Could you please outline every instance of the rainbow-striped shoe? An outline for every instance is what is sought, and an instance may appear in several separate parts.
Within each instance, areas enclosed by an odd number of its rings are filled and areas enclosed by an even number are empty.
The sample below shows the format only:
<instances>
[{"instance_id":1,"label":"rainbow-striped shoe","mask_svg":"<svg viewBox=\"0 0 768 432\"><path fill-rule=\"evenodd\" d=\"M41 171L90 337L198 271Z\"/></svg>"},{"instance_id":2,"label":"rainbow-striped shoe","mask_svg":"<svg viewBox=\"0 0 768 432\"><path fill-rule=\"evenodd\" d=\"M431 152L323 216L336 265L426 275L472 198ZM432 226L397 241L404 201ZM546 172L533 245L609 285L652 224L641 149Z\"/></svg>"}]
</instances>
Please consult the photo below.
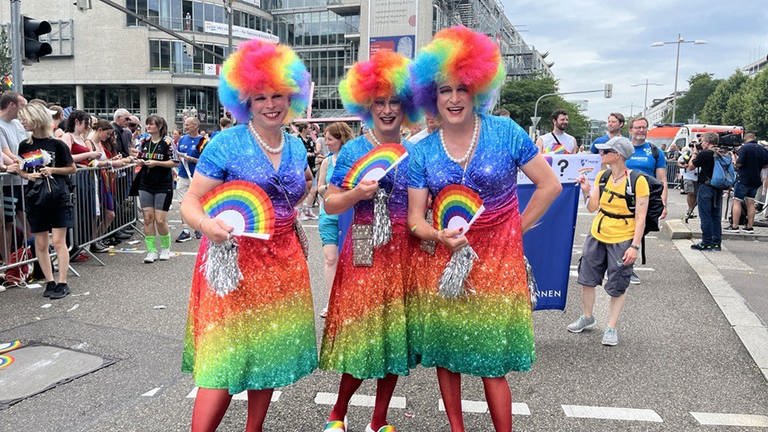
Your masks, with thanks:
<instances>
[{"instance_id":1,"label":"rainbow-striped shoe","mask_svg":"<svg viewBox=\"0 0 768 432\"><path fill-rule=\"evenodd\" d=\"M366 432L396 432L396 430L394 426L390 425L385 425L378 429L378 430L374 431L370 423L366 426Z\"/></svg>"},{"instance_id":2,"label":"rainbow-striped shoe","mask_svg":"<svg viewBox=\"0 0 768 432\"><path fill-rule=\"evenodd\" d=\"M328 421L325 425L323 432L346 432L347 430L346 424L347 418L345 417L344 421L336 420Z\"/></svg>"}]
</instances>

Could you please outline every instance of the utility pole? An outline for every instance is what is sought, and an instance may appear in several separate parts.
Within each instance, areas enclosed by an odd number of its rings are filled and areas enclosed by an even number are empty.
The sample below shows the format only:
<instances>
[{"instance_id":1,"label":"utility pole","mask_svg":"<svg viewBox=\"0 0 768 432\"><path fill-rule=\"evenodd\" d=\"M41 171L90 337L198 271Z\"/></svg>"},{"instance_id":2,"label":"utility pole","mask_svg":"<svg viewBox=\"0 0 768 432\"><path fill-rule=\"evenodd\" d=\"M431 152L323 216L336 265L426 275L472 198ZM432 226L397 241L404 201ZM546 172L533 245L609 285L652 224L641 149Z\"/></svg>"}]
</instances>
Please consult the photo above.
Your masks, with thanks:
<instances>
[{"instance_id":1,"label":"utility pole","mask_svg":"<svg viewBox=\"0 0 768 432\"><path fill-rule=\"evenodd\" d=\"M642 83L632 84L631 87L644 86L645 88L644 104L643 109L643 117L646 117L647 109L647 104L648 86L651 85L657 86L661 86L663 84L655 83L650 83L648 79L646 78L644 83Z\"/></svg>"},{"instance_id":2,"label":"utility pole","mask_svg":"<svg viewBox=\"0 0 768 432\"><path fill-rule=\"evenodd\" d=\"M233 48L233 10L232 6L233 0L224 0L225 4L225 9L228 15L228 49L227 56L231 55Z\"/></svg>"},{"instance_id":3,"label":"utility pole","mask_svg":"<svg viewBox=\"0 0 768 432\"><path fill-rule=\"evenodd\" d=\"M19 93L23 93L22 66L23 50L22 46L24 34L21 28L21 0L11 0L10 30L11 36L11 52L13 83L13 90Z\"/></svg>"}]
</instances>

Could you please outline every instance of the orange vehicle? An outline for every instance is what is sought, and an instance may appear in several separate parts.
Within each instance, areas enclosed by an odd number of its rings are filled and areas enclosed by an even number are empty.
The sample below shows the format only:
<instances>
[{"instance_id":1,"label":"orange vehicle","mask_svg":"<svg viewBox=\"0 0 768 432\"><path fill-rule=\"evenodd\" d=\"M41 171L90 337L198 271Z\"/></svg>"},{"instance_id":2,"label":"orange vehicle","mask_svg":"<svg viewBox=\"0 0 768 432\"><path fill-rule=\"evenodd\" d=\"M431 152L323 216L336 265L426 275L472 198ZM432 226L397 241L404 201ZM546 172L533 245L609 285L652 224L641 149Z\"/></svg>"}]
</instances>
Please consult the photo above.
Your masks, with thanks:
<instances>
[{"instance_id":1,"label":"orange vehicle","mask_svg":"<svg viewBox=\"0 0 768 432\"><path fill-rule=\"evenodd\" d=\"M646 139L659 147L669 148L672 143L676 144L677 148L681 150L686 147L693 141L699 141L699 137L706 132L716 132L721 138L723 145L734 146L741 143L744 131L743 127L739 126L699 124L655 124L653 128L649 130Z\"/></svg>"}]
</instances>

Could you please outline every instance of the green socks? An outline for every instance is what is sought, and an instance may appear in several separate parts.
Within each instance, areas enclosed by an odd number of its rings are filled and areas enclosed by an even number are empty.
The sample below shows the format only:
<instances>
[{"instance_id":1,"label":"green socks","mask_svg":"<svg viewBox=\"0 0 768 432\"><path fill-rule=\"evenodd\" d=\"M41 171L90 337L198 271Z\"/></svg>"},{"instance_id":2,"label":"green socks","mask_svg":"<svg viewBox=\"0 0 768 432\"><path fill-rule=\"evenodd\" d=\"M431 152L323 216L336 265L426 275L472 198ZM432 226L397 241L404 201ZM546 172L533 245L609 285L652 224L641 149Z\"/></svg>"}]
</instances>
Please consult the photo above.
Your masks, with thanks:
<instances>
[{"instance_id":1,"label":"green socks","mask_svg":"<svg viewBox=\"0 0 768 432\"><path fill-rule=\"evenodd\" d=\"M168 234L159 236L160 240L161 249L170 249L171 243L171 238L170 231Z\"/></svg>"},{"instance_id":2,"label":"green socks","mask_svg":"<svg viewBox=\"0 0 768 432\"><path fill-rule=\"evenodd\" d=\"M156 252L155 240L156 236L152 236L149 235L145 236L145 241L147 252L150 252L154 251ZM163 238L161 235L161 242Z\"/></svg>"}]
</instances>

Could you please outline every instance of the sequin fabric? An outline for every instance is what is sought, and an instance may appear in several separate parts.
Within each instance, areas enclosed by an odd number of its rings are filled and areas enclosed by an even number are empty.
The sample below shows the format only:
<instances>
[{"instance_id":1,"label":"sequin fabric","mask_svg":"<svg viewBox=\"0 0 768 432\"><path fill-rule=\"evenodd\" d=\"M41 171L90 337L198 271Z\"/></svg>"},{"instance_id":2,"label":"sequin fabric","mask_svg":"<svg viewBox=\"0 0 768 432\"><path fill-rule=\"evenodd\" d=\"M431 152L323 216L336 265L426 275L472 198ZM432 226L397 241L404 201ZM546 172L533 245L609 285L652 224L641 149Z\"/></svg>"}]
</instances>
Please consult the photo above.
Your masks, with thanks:
<instances>
[{"instance_id":1,"label":"sequin fabric","mask_svg":"<svg viewBox=\"0 0 768 432\"><path fill-rule=\"evenodd\" d=\"M531 160L537 153L537 149L522 129L514 122L505 118L482 115L481 129L477 148L465 172L459 165L449 160L441 146L439 134L433 134L418 143L412 153L409 174L409 186L415 188L427 188L433 197L448 184L463 184L479 192L486 208L467 234L468 241L479 256L467 281L474 293L457 299L445 299L438 294L438 280L452 252L438 243L434 257L419 250L415 251L412 263L414 270L407 298L407 310L410 357L427 367L440 366L456 372L486 377L502 376L511 371L528 371L535 360L534 338L523 253L521 226L517 195L517 169Z\"/></svg>"},{"instance_id":2,"label":"sequin fabric","mask_svg":"<svg viewBox=\"0 0 768 432\"><path fill-rule=\"evenodd\" d=\"M406 227L407 209L407 185L408 157L379 182L379 186L391 194L388 205L393 231L392 239L385 245L374 250L373 267L353 267L351 237L347 236L340 255L337 271L329 301L329 308L321 345L320 364L321 369L347 373L359 379L380 378L388 374L407 375L409 370L405 315L405 285L408 277L410 257L414 244ZM335 185L340 186L344 177L354 162L374 147L365 137L359 137L346 143L339 154L331 181ZM373 216L373 200L359 201L355 206L354 223L370 224ZM404 143L410 153L412 146Z\"/></svg>"},{"instance_id":3,"label":"sequin fabric","mask_svg":"<svg viewBox=\"0 0 768 432\"><path fill-rule=\"evenodd\" d=\"M318 366L312 301L307 264L291 224L295 216L293 208L303 193L305 184L306 151L298 139L287 135L280 168L276 171L243 125L218 133L203 152L196 172L211 178L226 181L239 179L256 183L268 193L276 210L276 232L269 241L239 237L239 265L244 277L237 290L223 297L216 296L207 284L202 267L208 242L203 238L196 262L192 282L182 364L183 371L192 373L197 387L227 389L231 395L247 389L260 389L286 386L311 373Z\"/></svg>"}]
</instances>

